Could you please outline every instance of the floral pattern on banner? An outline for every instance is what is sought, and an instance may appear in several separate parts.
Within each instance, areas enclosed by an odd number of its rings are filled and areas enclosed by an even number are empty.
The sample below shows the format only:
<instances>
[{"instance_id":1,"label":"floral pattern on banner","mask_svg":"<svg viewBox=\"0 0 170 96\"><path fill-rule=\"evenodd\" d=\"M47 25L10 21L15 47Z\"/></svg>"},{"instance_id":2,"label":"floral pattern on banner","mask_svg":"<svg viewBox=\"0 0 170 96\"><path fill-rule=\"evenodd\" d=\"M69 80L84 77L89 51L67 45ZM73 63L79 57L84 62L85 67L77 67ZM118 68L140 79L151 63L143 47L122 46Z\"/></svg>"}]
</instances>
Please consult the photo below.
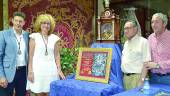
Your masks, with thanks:
<instances>
[{"instance_id":1,"label":"floral pattern on banner","mask_svg":"<svg viewBox=\"0 0 170 96\"><path fill-rule=\"evenodd\" d=\"M8 10L9 17L9 21L12 16L13 12L17 11L21 11L25 13L26 15L26 23L24 27L24 29L30 32L34 32L33 28L33 24L36 18L39 14L46 13L50 14L55 17L56 23L55 34L56 34L61 38L60 45L62 47L74 48L77 47L86 47L90 46L93 41L94 37L93 38L94 34L92 26L92 18L93 20L96 4L96 0L8 0L8 2L9 8L8 6L9 12Z\"/></svg>"}]
</instances>

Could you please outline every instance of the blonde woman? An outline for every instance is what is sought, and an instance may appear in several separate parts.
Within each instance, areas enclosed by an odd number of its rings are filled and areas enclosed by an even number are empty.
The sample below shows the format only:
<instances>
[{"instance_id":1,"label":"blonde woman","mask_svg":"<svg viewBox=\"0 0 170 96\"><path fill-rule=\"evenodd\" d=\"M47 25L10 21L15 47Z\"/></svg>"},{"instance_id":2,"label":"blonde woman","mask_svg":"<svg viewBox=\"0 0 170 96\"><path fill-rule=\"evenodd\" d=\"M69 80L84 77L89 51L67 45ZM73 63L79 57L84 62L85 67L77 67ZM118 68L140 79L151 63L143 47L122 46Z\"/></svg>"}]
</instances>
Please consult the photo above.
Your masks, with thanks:
<instances>
[{"instance_id":1,"label":"blonde woman","mask_svg":"<svg viewBox=\"0 0 170 96\"><path fill-rule=\"evenodd\" d=\"M57 36L53 34L52 34L55 27L55 21L53 17L51 15L47 14L42 14L38 16L35 22L34 28L37 33L33 33L30 35L29 50L29 61L28 76L27 89L34 93L35 93L36 96L48 96L49 91L50 89L50 85L51 81L58 80L59 78L60 80L59 75L61 78L61 79L65 79L65 77L62 72L61 70L60 59L60 54L58 50L57 43L57 42L60 38Z\"/></svg>"}]
</instances>

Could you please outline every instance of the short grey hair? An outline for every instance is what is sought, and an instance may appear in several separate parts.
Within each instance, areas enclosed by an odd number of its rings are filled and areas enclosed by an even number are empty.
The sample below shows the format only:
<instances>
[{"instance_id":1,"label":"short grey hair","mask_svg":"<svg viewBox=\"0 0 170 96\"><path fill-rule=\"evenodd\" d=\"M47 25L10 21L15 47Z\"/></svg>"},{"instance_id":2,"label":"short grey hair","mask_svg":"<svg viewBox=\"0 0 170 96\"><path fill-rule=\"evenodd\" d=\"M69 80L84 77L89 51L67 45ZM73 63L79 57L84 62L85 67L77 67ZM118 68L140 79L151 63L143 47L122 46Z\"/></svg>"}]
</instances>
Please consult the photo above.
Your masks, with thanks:
<instances>
[{"instance_id":1,"label":"short grey hair","mask_svg":"<svg viewBox=\"0 0 170 96\"><path fill-rule=\"evenodd\" d=\"M127 20L126 23L129 22L133 23L133 27L134 27L138 26L137 22L134 20Z\"/></svg>"},{"instance_id":2,"label":"short grey hair","mask_svg":"<svg viewBox=\"0 0 170 96\"><path fill-rule=\"evenodd\" d=\"M155 13L154 15L153 13L152 19L153 17L157 17L161 19L162 19L162 20L167 26L168 20L167 15L166 15L162 13Z\"/></svg>"}]
</instances>

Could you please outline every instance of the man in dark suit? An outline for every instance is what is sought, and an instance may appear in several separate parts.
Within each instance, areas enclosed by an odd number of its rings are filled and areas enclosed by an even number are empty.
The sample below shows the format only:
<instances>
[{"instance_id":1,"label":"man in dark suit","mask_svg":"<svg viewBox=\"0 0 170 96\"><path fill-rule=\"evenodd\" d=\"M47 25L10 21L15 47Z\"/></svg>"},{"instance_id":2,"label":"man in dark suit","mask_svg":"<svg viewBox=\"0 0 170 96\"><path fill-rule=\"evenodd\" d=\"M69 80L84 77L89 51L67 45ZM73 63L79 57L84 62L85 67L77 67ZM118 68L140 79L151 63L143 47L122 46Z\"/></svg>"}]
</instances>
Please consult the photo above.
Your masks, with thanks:
<instances>
[{"instance_id":1,"label":"man in dark suit","mask_svg":"<svg viewBox=\"0 0 170 96\"><path fill-rule=\"evenodd\" d=\"M29 33L24 31L23 29L22 29L25 23L25 14L21 12L15 12L13 16L12 21L13 27L12 27L7 30L0 32L0 94L2 94L5 96L13 96L14 88L15 90L15 92L16 96L25 96L26 94L26 73L28 61L28 49Z\"/></svg>"}]
</instances>

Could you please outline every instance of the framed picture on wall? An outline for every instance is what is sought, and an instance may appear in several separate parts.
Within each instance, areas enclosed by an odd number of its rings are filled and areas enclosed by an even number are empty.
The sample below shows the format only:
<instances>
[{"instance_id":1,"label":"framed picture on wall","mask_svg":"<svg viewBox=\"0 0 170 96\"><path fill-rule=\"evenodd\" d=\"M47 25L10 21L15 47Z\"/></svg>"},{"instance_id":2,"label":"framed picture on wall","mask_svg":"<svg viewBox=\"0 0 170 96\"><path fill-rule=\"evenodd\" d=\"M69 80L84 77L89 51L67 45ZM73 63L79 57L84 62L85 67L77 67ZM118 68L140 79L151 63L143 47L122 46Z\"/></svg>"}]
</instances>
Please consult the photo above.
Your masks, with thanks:
<instances>
[{"instance_id":1,"label":"framed picture on wall","mask_svg":"<svg viewBox=\"0 0 170 96\"><path fill-rule=\"evenodd\" d=\"M110 71L111 61L112 49L110 48L80 48L78 57L78 61L76 69L76 79L80 80L84 80L91 81L95 82L108 83Z\"/></svg>"},{"instance_id":2,"label":"framed picture on wall","mask_svg":"<svg viewBox=\"0 0 170 96\"><path fill-rule=\"evenodd\" d=\"M114 13L112 9L111 11L109 8L106 8L104 12L102 12L101 16L97 17L97 29L96 38L97 36L96 41L99 42L120 42L120 27L119 23L120 21L119 16Z\"/></svg>"},{"instance_id":3,"label":"framed picture on wall","mask_svg":"<svg viewBox=\"0 0 170 96\"><path fill-rule=\"evenodd\" d=\"M114 22L106 21L107 20L102 20L101 22L100 33L98 37L101 37L98 39L103 40L114 40Z\"/></svg>"}]
</instances>

